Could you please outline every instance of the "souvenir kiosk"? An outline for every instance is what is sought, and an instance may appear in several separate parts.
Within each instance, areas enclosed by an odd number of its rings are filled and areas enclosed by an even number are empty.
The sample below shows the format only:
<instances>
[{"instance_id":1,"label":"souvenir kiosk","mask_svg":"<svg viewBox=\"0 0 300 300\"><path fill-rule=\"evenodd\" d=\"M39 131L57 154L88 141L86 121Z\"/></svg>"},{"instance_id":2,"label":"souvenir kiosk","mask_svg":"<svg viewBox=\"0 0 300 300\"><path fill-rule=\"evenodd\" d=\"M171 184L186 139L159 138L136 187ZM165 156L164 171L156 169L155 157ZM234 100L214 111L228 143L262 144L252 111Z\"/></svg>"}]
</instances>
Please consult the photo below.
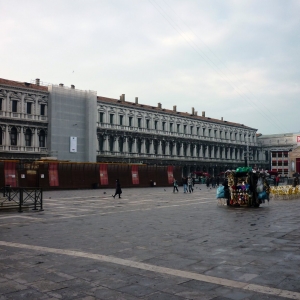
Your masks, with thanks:
<instances>
[{"instance_id":1,"label":"souvenir kiosk","mask_svg":"<svg viewBox=\"0 0 300 300\"><path fill-rule=\"evenodd\" d=\"M265 200L269 201L269 197L270 189L268 182L265 178L269 175L264 172L258 172L254 170L250 167L240 167L235 170L230 171L226 171L224 184L217 189L217 198L222 199L226 199L222 202L229 206L238 207L242 206L255 207L259 207Z\"/></svg>"}]
</instances>

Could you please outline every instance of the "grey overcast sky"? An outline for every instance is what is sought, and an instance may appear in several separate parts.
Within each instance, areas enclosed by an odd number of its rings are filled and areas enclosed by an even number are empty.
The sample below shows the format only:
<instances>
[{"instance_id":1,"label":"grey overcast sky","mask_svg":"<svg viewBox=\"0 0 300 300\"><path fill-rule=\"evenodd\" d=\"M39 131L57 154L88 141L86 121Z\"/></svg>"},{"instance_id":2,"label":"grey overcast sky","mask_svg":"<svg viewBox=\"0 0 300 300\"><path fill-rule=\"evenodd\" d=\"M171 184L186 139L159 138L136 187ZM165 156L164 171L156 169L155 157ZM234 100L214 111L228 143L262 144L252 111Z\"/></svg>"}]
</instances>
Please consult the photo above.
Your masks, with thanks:
<instances>
[{"instance_id":1,"label":"grey overcast sky","mask_svg":"<svg viewBox=\"0 0 300 300\"><path fill-rule=\"evenodd\" d=\"M219 0L58 0L0 0L0 78L20 81L29 81L38 78L44 82L56 84L63 83L68 86L73 84L80 90L95 90L99 96L117 98L124 93L127 101L134 101L134 97L139 97L139 103L155 106L160 102L163 108L172 109L175 104L178 111L191 112L192 106L200 114L205 111L207 117L215 118L240 123L257 129L262 134L300 132L299 112L300 72L300 1L282 0L257 1Z\"/></svg>"}]
</instances>

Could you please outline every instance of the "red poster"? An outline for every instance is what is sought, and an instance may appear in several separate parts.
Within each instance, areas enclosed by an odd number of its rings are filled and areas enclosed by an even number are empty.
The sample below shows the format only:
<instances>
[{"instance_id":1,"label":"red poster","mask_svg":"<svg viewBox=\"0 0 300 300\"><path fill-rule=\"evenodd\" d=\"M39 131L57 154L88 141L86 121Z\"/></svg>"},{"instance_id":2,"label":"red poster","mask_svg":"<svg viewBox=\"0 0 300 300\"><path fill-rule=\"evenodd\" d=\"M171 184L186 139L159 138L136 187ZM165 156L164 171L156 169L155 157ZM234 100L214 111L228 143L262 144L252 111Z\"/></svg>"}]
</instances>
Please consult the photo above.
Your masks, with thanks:
<instances>
[{"instance_id":1,"label":"red poster","mask_svg":"<svg viewBox=\"0 0 300 300\"><path fill-rule=\"evenodd\" d=\"M100 184L103 185L108 185L108 177L107 168L107 164L101 164L99 165L100 179Z\"/></svg>"},{"instance_id":2,"label":"red poster","mask_svg":"<svg viewBox=\"0 0 300 300\"><path fill-rule=\"evenodd\" d=\"M132 183L135 184L139 184L139 180L138 167L137 165L132 165Z\"/></svg>"},{"instance_id":3,"label":"red poster","mask_svg":"<svg viewBox=\"0 0 300 300\"><path fill-rule=\"evenodd\" d=\"M5 185L9 185L12 187L17 187L17 181L16 166L16 162L6 162L8 161L4 162L4 169L5 181Z\"/></svg>"},{"instance_id":4,"label":"red poster","mask_svg":"<svg viewBox=\"0 0 300 300\"><path fill-rule=\"evenodd\" d=\"M59 186L58 168L58 164L56 163L49 163L49 170L48 168L49 176L49 186Z\"/></svg>"},{"instance_id":5,"label":"red poster","mask_svg":"<svg viewBox=\"0 0 300 300\"><path fill-rule=\"evenodd\" d=\"M173 183L173 166L168 166L167 172L168 176L168 183L171 184Z\"/></svg>"}]
</instances>

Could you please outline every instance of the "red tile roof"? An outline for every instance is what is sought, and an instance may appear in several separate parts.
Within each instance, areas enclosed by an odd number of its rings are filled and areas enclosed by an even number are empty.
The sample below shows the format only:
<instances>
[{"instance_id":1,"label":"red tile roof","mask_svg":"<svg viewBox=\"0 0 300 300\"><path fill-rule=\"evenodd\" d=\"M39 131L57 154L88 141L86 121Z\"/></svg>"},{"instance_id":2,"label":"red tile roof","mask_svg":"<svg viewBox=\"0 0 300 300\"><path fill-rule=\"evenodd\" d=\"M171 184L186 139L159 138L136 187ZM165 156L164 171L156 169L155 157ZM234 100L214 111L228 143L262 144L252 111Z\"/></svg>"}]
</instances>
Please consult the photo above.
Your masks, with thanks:
<instances>
[{"instance_id":1,"label":"red tile roof","mask_svg":"<svg viewBox=\"0 0 300 300\"><path fill-rule=\"evenodd\" d=\"M14 87L26 88L43 91L48 91L48 87L46 86L42 86L30 83L25 82L21 82L4 79L0 78L0 84L6 85Z\"/></svg>"}]
</instances>

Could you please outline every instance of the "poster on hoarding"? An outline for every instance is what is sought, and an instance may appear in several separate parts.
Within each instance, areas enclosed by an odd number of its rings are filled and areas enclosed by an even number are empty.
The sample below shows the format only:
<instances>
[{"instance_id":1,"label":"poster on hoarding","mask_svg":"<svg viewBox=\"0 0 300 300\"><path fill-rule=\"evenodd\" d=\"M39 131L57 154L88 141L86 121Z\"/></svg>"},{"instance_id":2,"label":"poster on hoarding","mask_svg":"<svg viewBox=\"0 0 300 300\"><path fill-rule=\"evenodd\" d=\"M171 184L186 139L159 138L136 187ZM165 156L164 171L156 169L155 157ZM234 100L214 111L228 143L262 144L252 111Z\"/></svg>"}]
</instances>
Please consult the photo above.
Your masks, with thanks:
<instances>
[{"instance_id":1,"label":"poster on hoarding","mask_svg":"<svg viewBox=\"0 0 300 300\"><path fill-rule=\"evenodd\" d=\"M173 166L168 166L167 172L168 176L168 183L171 184L173 183Z\"/></svg>"},{"instance_id":2,"label":"poster on hoarding","mask_svg":"<svg viewBox=\"0 0 300 300\"><path fill-rule=\"evenodd\" d=\"M100 179L100 184L103 185L108 185L108 177L107 168L107 164L101 164L99 165Z\"/></svg>"},{"instance_id":3,"label":"poster on hoarding","mask_svg":"<svg viewBox=\"0 0 300 300\"><path fill-rule=\"evenodd\" d=\"M70 139L70 152L72 153L76 153L77 151L77 137L71 136Z\"/></svg>"},{"instance_id":4,"label":"poster on hoarding","mask_svg":"<svg viewBox=\"0 0 300 300\"><path fill-rule=\"evenodd\" d=\"M59 182L58 169L58 164L56 163L49 163L48 171L49 173L49 186L59 186Z\"/></svg>"},{"instance_id":5,"label":"poster on hoarding","mask_svg":"<svg viewBox=\"0 0 300 300\"><path fill-rule=\"evenodd\" d=\"M131 169L132 175L132 183L135 184L139 184L139 180L138 167L137 165L132 165L132 171Z\"/></svg>"}]
</instances>

